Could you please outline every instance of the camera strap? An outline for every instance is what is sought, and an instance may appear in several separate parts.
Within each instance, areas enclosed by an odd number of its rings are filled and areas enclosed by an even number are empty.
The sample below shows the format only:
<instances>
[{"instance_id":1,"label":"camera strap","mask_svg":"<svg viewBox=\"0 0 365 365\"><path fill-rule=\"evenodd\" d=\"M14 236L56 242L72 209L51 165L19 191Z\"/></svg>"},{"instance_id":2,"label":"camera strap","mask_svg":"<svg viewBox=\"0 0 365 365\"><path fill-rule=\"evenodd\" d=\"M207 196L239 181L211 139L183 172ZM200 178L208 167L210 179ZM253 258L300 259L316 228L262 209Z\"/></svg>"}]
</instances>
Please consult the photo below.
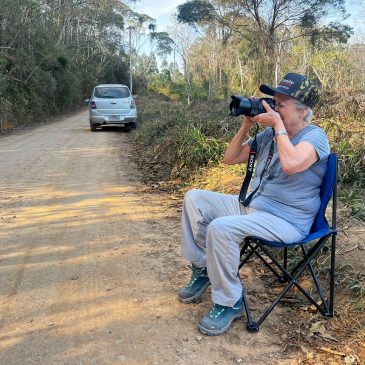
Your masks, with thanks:
<instances>
[{"instance_id":1,"label":"camera strap","mask_svg":"<svg viewBox=\"0 0 365 365\"><path fill-rule=\"evenodd\" d=\"M257 131L255 133L253 141L250 148L249 156L247 166L246 173L239 195L239 201L245 208L249 205L254 195L258 190L261 184L263 175L267 170L271 162L273 156L274 148L274 138L275 132L273 128L273 136L268 155L265 165L260 175L260 180L258 185L256 189L246 198L247 191L253 174L257 152L257 137L256 139Z\"/></svg>"}]
</instances>

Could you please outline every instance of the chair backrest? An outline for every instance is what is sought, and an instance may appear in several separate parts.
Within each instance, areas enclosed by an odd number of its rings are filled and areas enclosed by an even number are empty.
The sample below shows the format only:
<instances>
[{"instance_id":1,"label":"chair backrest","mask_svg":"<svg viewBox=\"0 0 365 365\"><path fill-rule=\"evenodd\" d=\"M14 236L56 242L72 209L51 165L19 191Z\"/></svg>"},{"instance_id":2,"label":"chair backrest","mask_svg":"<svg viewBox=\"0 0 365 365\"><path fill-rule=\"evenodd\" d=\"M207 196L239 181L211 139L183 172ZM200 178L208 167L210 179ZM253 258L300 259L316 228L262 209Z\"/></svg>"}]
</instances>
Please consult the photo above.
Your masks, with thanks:
<instances>
[{"instance_id":1,"label":"chair backrest","mask_svg":"<svg viewBox=\"0 0 365 365\"><path fill-rule=\"evenodd\" d=\"M335 228L336 223L335 219L336 215L336 197L337 175L337 169L338 161L336 153L331 153L328 158L327 164L327 168L324 176L320 190L320 194L321 204L319 210L311 228L310 233L313 233L325 229L329 229L329 225L327 220L325 216L326 209L329 202L333 194L334 196L332 227Z\"/></svg>"}]
</instances>

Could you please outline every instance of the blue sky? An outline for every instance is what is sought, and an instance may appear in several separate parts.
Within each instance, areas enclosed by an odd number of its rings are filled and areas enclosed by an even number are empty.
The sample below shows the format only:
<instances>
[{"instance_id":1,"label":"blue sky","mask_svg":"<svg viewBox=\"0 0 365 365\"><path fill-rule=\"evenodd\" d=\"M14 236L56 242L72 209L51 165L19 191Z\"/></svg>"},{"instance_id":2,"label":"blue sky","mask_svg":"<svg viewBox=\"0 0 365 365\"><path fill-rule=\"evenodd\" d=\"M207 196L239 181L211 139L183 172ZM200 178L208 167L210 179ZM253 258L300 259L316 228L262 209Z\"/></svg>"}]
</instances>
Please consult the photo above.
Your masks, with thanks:
<instances>
[{"instance_id":1,"label":"blue sky","mask_svg":"<svg viewBox=\"0 0 365 365\"><path fill-rule=\"evenodd\" d=\"M177 6L186 2L186 0L139 0L133 8L137 11L148 15L155 19L157 27L156 31L160 32L167 31L167 28L171 25L172 16L177 10ZM142 46L141 52L148 54L150 50L149 42L145 42L143 48ZM166 57L168 62L172 62L172 55ZM157 56L158 62L159 64L163 61Z\"/></svg>"},{"instance_id":2,"label":"blue sky","mask_svg":"<svg viewBox=\"0 0 365 365\"><path fill-rule=\"evenodd\" d=\"M155 1L151 0L142 0L137 4L137 9L146 14L156 19L157 23L157 31L164 31L171 21L171 15L176 12L177 6L186 2L186 0L159 0Z\"/></svg>"},{"instance_id":3,"label":"blue sky","mask_svg":"<svg viewBox=\"0 0 365 365\"><path fill-rule=\"evenodd\" d=\"M359 0L348 0L346 1L347 5L347 10L350 14L349 18L346 22L351 26L352 26L354 30L354 34L353 38L354 42L357 38L361 37L364 38L365 34L364 19L363 21L365 14L365 1Z\"/></svg>"}]
</instances>

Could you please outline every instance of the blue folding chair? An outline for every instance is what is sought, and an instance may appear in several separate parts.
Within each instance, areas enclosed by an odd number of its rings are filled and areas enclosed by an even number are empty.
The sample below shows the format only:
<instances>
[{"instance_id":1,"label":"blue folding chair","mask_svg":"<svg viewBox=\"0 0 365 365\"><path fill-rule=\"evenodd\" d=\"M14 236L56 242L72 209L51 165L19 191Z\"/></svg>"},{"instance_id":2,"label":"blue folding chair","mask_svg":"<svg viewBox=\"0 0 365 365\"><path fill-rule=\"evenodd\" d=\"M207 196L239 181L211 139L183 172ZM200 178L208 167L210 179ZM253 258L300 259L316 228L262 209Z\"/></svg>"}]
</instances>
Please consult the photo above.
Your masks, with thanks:
<instances>
[{"instance_id":1,"label":"blue folding chair","mask_svg":"<svg viewBox=\"0 0 365 365\"><path fill-rule=\"evenodd\" d=\"M247 321L247 329L251 332L258 331L260 326L277 305L281 301L291 288L295 286L318 310L324 317L333 317L334 311L335 257L336 236L337 232L336 225L337 191L338 161L336 153L331 153L328 158L327 169L323 179L320 191L321 204L308 236L301 241L296 243L286 244L279 242L266 241L258 237L250 236L245 238L241 252L241 256L239 270L244 266L253 255L257 256L263 263L277 278L280 283L288 283L285 287L261 316L257 321L253 320L245 290L243 287L243 301L246 313ZM325 292L322 288L319 280L312 266L312 262L321 252L323 247L331 237L331 261L329 271L329 296L327 299ZM313 280L313 289L315 288L319 298L317 299L307 290L300 284L298 279L308 270ZM303 255L299 262L295 264L293 268L288 269L288 248L300 247ZM325 216L326 210L329 202L332 197L332 215L331 224L329 224ZM280 248L283 252L283 260L282 264L271 252Z\"/></svg>"}]
</instances>

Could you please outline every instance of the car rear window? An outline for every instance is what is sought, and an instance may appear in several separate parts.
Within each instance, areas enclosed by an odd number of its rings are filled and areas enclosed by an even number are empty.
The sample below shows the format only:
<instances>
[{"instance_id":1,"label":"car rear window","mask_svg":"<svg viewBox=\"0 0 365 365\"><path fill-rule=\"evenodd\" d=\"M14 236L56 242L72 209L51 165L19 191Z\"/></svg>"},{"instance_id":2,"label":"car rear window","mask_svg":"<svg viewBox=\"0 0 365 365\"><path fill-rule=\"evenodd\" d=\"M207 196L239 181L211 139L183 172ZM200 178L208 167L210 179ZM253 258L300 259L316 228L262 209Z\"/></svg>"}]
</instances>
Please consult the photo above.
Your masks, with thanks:
<instances>
[{"instance_id":1,"label":"car rear window","mask_svg":"<svg viewBox=\"0 0 365 365\"><path fill-rule=\"evenodd\" d=\"M125 98L130 96L130 94L129 90L125 87L97 87L95 90L95 96L99 98Z\"/></svg>"}]
</instances>

